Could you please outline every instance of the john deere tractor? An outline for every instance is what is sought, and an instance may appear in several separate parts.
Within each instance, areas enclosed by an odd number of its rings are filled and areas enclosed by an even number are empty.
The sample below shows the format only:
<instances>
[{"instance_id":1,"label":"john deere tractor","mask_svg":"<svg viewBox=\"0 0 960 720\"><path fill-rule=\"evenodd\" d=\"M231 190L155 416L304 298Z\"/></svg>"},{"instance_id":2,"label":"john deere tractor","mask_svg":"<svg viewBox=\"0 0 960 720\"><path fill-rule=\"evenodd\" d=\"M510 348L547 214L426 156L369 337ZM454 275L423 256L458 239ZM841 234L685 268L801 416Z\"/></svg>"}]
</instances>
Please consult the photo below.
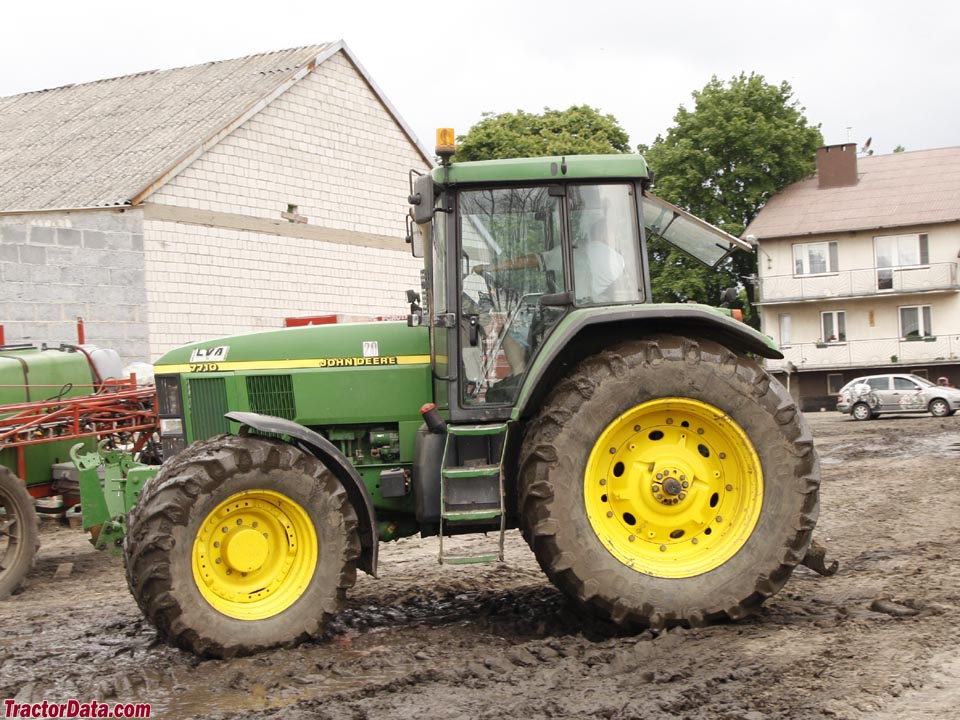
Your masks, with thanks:
<instances>
[{"instance_id":1,"label":"john deere tractor","mask_svg":"<svg viewBox=\"0 0 960 720\"><path fill-rule=\"evenodd\" d=\"M415 255L424 257L423 287L408 293L409 321L292 328L197 343L169 352L155 365L165 465L147 484L129 518L126 552L129 586L146 616L167 640L201 655L228 657L314 637L343 602L358 570L377 575L379 543L414 534L440 537L440 563L501 561L504 531L519 527L547 576L579 607L627 627L690 625L747 616L781 588L807 553L818 512L819 465L807 424L787 392L754 359L783 357L772 343L723 307L651 303L648 242L654 235L712 267L746 244L648 193L651 173L640 155L555 157L452 163L452 130L437 145L443 163L427 175L411 176L409 239ZM491 547L465 554L451 548L451 535L486 532Z\"/></svg>"}]
</instances>

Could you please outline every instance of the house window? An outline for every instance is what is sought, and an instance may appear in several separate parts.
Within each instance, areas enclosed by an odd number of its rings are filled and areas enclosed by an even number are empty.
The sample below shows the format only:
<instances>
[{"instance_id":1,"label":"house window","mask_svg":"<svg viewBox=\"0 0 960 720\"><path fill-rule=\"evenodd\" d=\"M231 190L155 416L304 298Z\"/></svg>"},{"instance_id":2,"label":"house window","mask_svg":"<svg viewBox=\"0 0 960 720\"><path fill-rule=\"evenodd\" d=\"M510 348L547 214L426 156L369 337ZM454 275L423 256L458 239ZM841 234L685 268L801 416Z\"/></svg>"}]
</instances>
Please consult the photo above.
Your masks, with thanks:
<instances>
[{"instance_id":1,"label":"house window","mask_svg":"<svg viewBox=\"0 0 960 720\"><path fill-rule=\"evenodd\" d=\"M797 244L793 246L795 269L795 275L819 274L836 272L838 265L838 251L836 242L822 242L816 243Z\"/></svg>"},{"instance_id":2,"label":"house window","mask_svg":"<svg viewBox=\"0 0 960 720\"><path fill-rule=\"evenodd\" d=\"M895 289L895 269L900 268L921 266L929 264L928 234L910 234L875 237L875 254L877 273L877 290L890 290Z\"/></svg>"},{"instance_id":3,"label":"house window","mask_svg":"<svg viewBox=\"0 0 960 720\"><path fill-rule=\"evenodd\" d=\"M931 306L925 305L923 306L905 306L899 308L900 320L901 338L921 337L933 335L932 326L932 315Z\"/></svg>"},{"instance_id":4,"label":"house window","mask_svg":"<svg viewBox=\"0 0 960 720\"><path fill-rule=\"evenodd\" d=\"M779 332L780 344L783 346L791 344L792 340L792 323L790 314L779 314Z\"/></svg>"},{"instance_id":5,"label":"house window","mask_svg":"<svg viewBox=\"0 0 960 720\"><path fill-rule=\"evenodd\" d=\"M910 370L910 373L924 379L929 379L928 374L928 370L925 368L921 368L919 369L914 369Z\"/></svg>"},{"instance_id":6,"label":"house window","mask_svg":"<svg viewBox=\"0 0 960 720\"><path fill-rule=\"evenodd\" d=\"M838 394L844 385L844 377L842 373L832 373L827 375L828 394Z\"/></svg>"},{"instance_id":7,"label":"house window","mask_svg":"<svg viewBox=\"0 0 960 720\"><path fill-rule=\"evenodd\" d=\"M846 342L845 311L821 312L821 322L822 332L821 336L824 342Z\"/></svg>"}]
</instances>

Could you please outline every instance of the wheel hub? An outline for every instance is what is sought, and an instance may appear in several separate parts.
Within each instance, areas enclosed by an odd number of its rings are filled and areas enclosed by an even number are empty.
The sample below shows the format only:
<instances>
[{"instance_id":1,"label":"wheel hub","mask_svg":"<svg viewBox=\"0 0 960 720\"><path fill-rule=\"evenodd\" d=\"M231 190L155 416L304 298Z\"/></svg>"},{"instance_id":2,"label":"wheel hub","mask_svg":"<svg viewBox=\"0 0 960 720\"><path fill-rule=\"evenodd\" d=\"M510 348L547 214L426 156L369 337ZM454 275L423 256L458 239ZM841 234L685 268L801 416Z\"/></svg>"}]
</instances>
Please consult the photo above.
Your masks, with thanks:
<instances>
[{"instance_id":1,"label":"wheel hub","mask_svg":"<svg viewBox=\"0 0 960 720\"><path fill-rule=\"evenodd\" d=\"M206 517L195 536L193 552L193 576L201 595L218 611L231 617L250 620L267 618L282 612L301 596L315 572L319 557L316 531L306 510L287 496L267 489L237 493L221 502Z\"/></svg>"},{"instance_id":2,"label":"wheel hub","mask_svg":"<svg viewBox=\"0 0 960 720\"><path fill-rule=\"evenodd\" d=\"M691 577L708 571L729 560L745 543L756 524L762 504L762 472L759 459L744 431L722 410L693 399L669 398L640 404L613 421L601 435L589 457L585 474L584 494L587 513L598 540L621 562L642 573L664 577Z\"/></svg>"},{"instance_id":3,"label":"wheel hub","mask_svg":"<svg viewBox=\"0 0 960 720\"><path fill-rule=\"evenodd\" d=\"M268 541L260 531L243 527L229 534L223 544L223 557L229 568L236 571L245 572L251 572L262 567L266 561L269 551Z\"/></svg>"}]
</instances>

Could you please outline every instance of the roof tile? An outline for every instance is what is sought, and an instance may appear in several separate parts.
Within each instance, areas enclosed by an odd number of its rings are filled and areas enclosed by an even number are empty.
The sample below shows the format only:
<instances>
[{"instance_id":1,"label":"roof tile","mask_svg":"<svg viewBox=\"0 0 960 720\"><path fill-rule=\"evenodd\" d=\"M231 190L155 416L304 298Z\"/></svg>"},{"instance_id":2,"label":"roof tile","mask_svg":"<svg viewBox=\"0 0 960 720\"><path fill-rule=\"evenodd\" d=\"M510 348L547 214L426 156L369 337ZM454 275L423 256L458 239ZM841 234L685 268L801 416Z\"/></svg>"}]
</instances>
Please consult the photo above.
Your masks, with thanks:
<instances>
[{"instance_id":1,"label":"roof tile","mask_svg":"<svg viewBox=\"0 0 960 720\"><path fill-rule=\"evenodd\" d=\"M809 235L889 227L898 227L960 220L960 147L945 148L858 158L859 182L854 186L820 189L815 176L790 185L771 199L744 232L760 239Z\"/></svg>"},{"instance_id":2,"label":"roof tile","mask_svg":"<svg viewBox=\"0 0 960 720\"><path fill-rule=\"evenodd\" d=\"M170 169L181 158L245 112L332 44L322 44L169 70L154 71L0 98L0 211L91 207L125 205L138 193Z\"/></svg>"}]
</instances>

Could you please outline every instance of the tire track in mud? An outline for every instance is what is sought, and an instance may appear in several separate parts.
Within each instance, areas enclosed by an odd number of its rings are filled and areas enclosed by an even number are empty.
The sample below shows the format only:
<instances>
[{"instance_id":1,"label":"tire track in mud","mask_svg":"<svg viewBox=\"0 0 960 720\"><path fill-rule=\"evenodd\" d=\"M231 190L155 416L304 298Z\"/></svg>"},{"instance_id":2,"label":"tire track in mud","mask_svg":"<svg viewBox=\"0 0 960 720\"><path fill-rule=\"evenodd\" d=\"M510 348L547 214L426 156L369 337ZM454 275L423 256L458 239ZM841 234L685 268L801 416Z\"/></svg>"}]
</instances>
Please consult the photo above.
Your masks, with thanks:
<instances>
[{"instance_id":1,"label":"tire track in mud","mask_svg":"<svg viewBox=\"0 0 960 720\"><path fill-rule=\"evenodd\" d=\"M822 511L817 536L841 562L840 574L825 580L802 567L755 619L690 631L646 632L631 636L577 614L545 579L519 534L509 534L506 565L438 566L435 540L411 539L383 546L381 580L362 576L325 637L316 643L231 661L201 660L157 643L127 591L120 560L94 552L78 532L45 530L38 566L25 591L0 604L0 695L26 701L78 698L154 703L154 717L237 718L525 718L672 718L742 720L829 718L841 720L947 718L960 707L960 668L955 658L960 639L960 465L951 444L960 441L960 418L892 418L863 424L828 412L810 417L825 462ZM58 566L73 562L69 578L54 578Z\"/></svg>"}]
</instances>

